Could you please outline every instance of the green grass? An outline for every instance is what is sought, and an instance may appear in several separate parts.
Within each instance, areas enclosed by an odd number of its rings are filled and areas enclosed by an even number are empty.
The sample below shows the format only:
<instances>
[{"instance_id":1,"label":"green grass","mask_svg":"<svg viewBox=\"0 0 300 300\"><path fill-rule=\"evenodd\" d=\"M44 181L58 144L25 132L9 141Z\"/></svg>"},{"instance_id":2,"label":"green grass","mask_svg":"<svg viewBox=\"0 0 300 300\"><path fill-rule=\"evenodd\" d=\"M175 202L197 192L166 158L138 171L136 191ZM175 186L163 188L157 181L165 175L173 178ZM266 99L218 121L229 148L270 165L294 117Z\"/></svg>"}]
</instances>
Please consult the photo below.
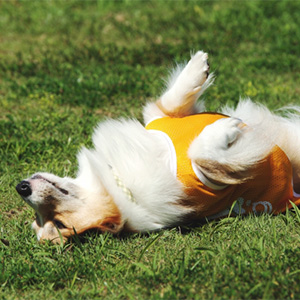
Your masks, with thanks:
<instances>
[{"instance_id":1,"label":"green grass","mask_svg":"<svg viewBox=\"0 0 300 300\"><path fill-rule=\"evenodd\" d=\"M37 171L44 171L73 176L76 172L76 153L82 145L91 145L91 134L96 123L107 117L141 117L141 106L148 99L154 99L163 89L162 78L173 63L189 59L190 50L202 49L210 53L210 64L217 77L215 85L206 94L207 108L214 110L225 104L235 105L240 97L249 96L273 109L289 103L299 104L300 60L300 1L117 1L0 1L0 215L0 299L7 299L161 299L298 299L300 294L300 217L299 210L293 210L284 215L237 218L230 218L190 228L177 228L147 235L136 234L116 237L91 233L83 240L76 239L63 246L37 243L30 226L35 214L17 195L14 188L18 181Z\"/></svg>"}]
</instances>

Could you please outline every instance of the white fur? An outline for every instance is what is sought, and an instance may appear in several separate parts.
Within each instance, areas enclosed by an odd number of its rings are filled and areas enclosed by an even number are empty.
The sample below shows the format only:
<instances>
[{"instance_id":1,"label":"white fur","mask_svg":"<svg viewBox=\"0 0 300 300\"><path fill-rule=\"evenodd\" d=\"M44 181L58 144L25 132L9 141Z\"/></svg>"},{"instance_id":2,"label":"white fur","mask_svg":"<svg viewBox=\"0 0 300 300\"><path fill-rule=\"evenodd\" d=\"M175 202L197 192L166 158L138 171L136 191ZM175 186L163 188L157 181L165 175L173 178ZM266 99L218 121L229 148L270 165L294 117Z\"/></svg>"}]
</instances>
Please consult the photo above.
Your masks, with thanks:
<instances>
[{"instance_id":1,"label":"white fur","mask_svg":"<svg viewBox=\"0 0 300 300\"><path fill-rule=\"evenodd\" d=\"M189 149L189 156L192 160L205 159L218 162L219 164L243 165L243 169L255 164L266 156L274 145L271 139L260 132L260 128L245 126L243 127L241 119L237 118L228 118L224 119L221 119L210 125L206 126L199 136L193 141ZM248 113L255 114L255 111L247 110Z\"/></svg>"},{"instance_id":2,"label":"white fur","mask_svg":"<svg viewBox=\"0 0 300 300\"><path fill-rule=\"evenodd\" d=\"M174 204L183 197L182 187L170 171L167 164L168 148L160 138L150 133L138 122L134 120L108 120L98 126L94 133L93 140L95 147L95 151L84 150L79 157L79 162L82 160L90 160L89 165L90 170L87 172L85 163L80 163L79 177L78 182L83 181L85 177L89 178L91 173L98 177L110 194L114 195L116 191L120 192L113 198L120 209L124 219L133 228L139 231L144 231L158 229L173 224L174 220L180 223L181 216L191 210L180 208ZM109 165L116 169L124 183L132 193L138 204L133 203L129 201L116 185L112 171L108 168Z\"/></svg>"},{"instance_id":3,"label":"white fur","mask_svg":"<svg viewBox=\"0 0 300 300\"><path fill-rule=\"evenodd\" d=\"M222 109L222 113L229 115L235 118L240 118L245 123L254 129L253 140L250 151L254 150L253 148L258 147L259 150L263 143L271 143L276 144L281 148L282 148L293 164L299 162L300 136L300 119L299 115L300 111L300 107L296 106L292 106L280 109L282 112L286 112L286 117L279 116L274 114L266 107L261 104L256 104L248 98L240 101L236 108L231 108L226 106ZM241 146L239 150L240 152L244 153L245 157L248 157L249 151L245 152L245 148ZM255 137L257 133L263 139Z\"/></svg>"}]
</instances>

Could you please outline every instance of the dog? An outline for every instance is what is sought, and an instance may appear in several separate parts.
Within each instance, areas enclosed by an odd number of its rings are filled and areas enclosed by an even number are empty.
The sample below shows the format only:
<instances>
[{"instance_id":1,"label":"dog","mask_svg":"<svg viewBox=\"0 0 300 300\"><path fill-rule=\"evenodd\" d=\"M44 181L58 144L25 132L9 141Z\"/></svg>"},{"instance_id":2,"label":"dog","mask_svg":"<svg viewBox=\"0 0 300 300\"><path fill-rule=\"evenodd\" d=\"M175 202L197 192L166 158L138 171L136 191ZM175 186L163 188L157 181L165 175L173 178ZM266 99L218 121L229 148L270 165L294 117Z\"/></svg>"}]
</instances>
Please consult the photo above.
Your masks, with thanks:
<instances>
[{"instance_id":1,"label":"dog","mask_svg":"<svg viewBox=\"0 0 300 300\"><path fill-rule=\"evenodd\" d=\"M194 53L186 65L177 65L170 74L165 91L157 101L147 103L142 111L146 128L136 120L107 120L99 124L93 135L94 149L82 148L78 155L79 170L76 178L60 177L47 173L36 173L16 186L17 193L36 211L36 219L32 225L39 241L50 240L55 243L91 229L95 229L104 232L118 233L122 231L146 232L206 219L210 220L227 216L230 210L231 214L268 213L277 214L300 203L300 119L299 115L300 107L293 107L293 113L289 110L284 118L270 112L265 106L253 103L250 99L241 100L235 109L226 106L218 113L205 112L204 100L196 101L214 81L214 74L209 74L208 55L201 51Z\"/></svg>"}]
</instances>

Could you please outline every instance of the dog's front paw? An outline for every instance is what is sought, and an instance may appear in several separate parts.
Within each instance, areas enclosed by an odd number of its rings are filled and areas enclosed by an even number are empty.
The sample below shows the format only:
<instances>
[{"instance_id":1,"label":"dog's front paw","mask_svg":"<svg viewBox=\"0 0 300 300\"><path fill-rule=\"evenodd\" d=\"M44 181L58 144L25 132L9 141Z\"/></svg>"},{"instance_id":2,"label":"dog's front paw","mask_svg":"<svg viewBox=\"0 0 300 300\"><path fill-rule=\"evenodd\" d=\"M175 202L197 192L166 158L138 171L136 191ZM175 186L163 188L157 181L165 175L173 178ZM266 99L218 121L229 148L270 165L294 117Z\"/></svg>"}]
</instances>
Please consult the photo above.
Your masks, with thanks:
<instances>
[{"instance_id":1,"label":"dog's front paw","mask_svg":"<svg viewBox=\"0 0 300 300\"><path fill-rule=\"evenodd\" d=\"M189 81L191 85L190 89L192 90L196 89L200 89L203 84L208 77L209 73L208 54L202 51L198 51L197 53L192 56L186 67L184 71L186 77Z\"/></svg>"},{"instance_id":2,"label":"dog's front paw","mask_svg":"<svg viewBox=\"0 0 300 300\"><path fill-rule=\"evenodd\" d=\"M208 54L202 51L199 51L192 56L190 60L182 70L180 67L173 72L168 83L168 90L161 96L159 104L165 114L173 116L177 116L181 117L195 113L199 111L198 107L195 106L195 102L201 95L213 82L213 76L209 76Z\"/></svg>"}]
</instances>

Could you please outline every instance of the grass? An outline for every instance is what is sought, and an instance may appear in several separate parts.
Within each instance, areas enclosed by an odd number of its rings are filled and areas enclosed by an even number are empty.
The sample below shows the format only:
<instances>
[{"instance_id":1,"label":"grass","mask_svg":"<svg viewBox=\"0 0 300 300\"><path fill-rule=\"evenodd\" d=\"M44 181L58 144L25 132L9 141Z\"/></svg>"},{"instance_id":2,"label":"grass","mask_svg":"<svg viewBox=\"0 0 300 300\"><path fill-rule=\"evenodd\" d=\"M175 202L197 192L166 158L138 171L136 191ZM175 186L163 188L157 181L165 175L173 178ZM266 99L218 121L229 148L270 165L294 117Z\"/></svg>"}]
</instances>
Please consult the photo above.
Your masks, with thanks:
<instances>
[{"instance_id":1,"label":"grass","mask_svg":"<svg viewBox=\"0 0 300 300\"><path fill-rule=\"evenodd\" d=\"M135 234L118 237L89 233L83 241L75 239L64 246L37 243L30 226L35 213L20 200L14 188L18 181L37 171L48 171L63 176L76 174L76 154L81 145L91 145L91 134L95 125L103 118L125 116L141 118L141 105L148 99L154 99L163 89L162 78L174 61L188 60L191 50L203 49L210 53L210 63L217 76L216 83L206 95L208 109L214 110L225 104L235 105L240 96L249 96L273 109L289 103L299 104L300 57L300 1L117 1L0 1L0 200L0 299L103 299L298 299L300 292L299 238L300 228L299 210L295 209L276 217L263 215L244 218L231 218L194 227L181 227L157 233Z\"/></svg>"}]
</instances>

